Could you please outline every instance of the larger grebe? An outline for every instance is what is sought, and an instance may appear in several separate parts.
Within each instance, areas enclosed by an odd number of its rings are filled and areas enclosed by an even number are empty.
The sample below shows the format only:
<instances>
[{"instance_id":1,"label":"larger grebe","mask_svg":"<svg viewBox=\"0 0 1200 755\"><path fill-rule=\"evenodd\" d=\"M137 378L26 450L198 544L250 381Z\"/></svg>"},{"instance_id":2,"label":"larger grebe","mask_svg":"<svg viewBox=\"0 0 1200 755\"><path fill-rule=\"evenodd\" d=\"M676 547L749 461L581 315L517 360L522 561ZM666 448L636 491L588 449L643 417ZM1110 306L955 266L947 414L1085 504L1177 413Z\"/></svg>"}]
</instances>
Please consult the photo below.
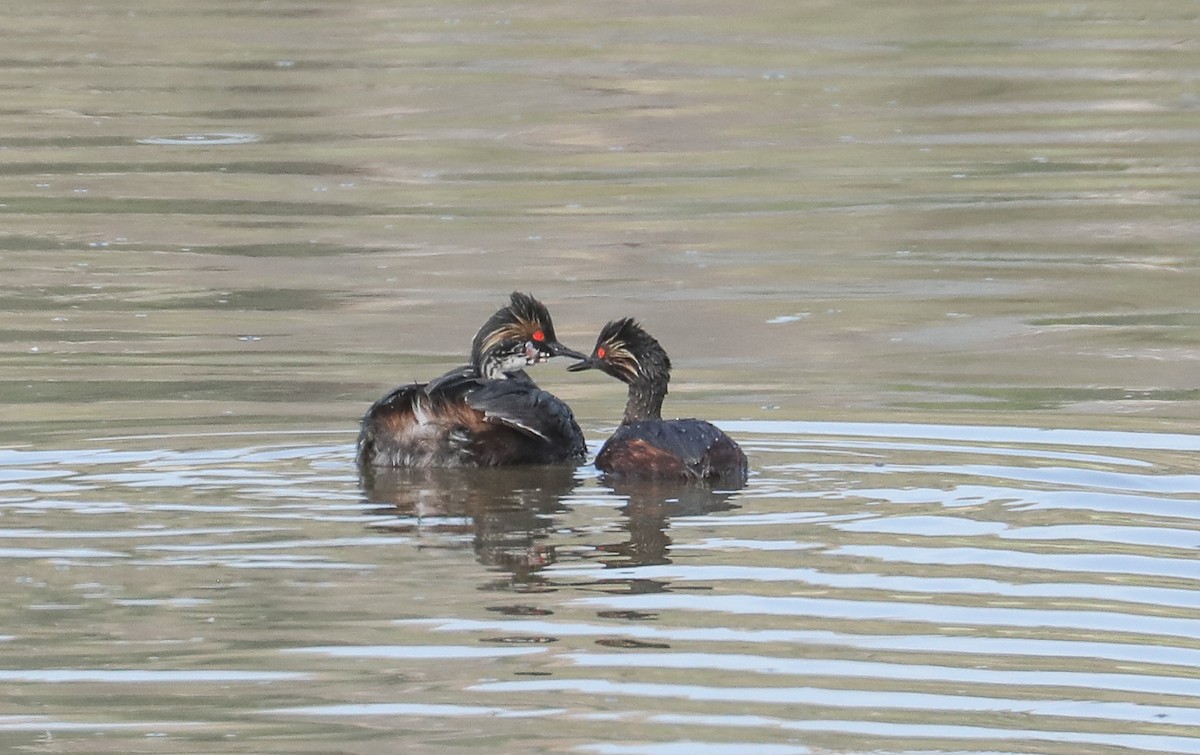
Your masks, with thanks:
<instances>
[{"instance_id":1,"label":"larger grebe","mask_svg":"<svg viewBox=\"0 0 1200 755\"><path fill-rule=\"evenodd\" d=\"M736 442L711 423L696 419L662 420L661 407L668 388L671 365L667 354L660 344L631 318L609 322L602 330L591 356L567 368L571 371L598 369L628 384L628 399L621 425L596 456L595 467L614 476L717 482L739 486L745 483L748 473L746 456Z\"/></svg>"},{"instance_id":2,"label":"larger grebe","mask_svg":"<svg viewBox=\"0 0 1200 755\"><path fill-rule=\"evenodd\" d=\"M540 389L521 369L556 356L585 357L557 342L548 309L530 295L513 292L508 306L501 308L484 324L473 340L470 364L451 371L429 383L415 383L398 387L371 406L362 420L357 456L360 468L385 467L408 468L544 464L583 459L587 450L582 435L569 407L554 395Z\"/></svg>"}]
</instances>

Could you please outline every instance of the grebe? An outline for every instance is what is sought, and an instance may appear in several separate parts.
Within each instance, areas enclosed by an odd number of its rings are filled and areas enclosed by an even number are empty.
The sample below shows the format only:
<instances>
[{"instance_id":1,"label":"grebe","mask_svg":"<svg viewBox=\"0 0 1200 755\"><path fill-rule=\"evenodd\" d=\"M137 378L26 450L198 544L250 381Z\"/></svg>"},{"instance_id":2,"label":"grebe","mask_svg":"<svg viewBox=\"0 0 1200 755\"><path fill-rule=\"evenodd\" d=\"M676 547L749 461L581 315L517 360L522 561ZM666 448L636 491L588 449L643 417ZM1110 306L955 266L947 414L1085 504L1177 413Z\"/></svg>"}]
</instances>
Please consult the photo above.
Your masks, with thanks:
<instances>
[{"instance_id":1,"label":"grebe","mask_svg":"<svg viewBox=\"0 0 1200 755\"><path fill-rule=\"evenodd\" d=\"M427 384L415 383L398 387L374 403L363 418L357 446L359 468L366 471L376 467L412 468L546 464L582 460L587 452L583 437L569 407L557 397L537 387L521 368L558 356L585 358L557 341L547 307L528 294L513 292L508 305L495 312L473 339L470 364L453 370Z\"/></svg>"},{"instance_id":2,"label":"grebe","mask_svg":"<svg viewBox=\"0 0 1200 755\"><path fill-rule=\"evenodd\" d=\"M744 485L748 474L747 459L738 444L711 423L696 419L662 420L661 407L668 390L671 365L668 355L659 343L630 317L610 322L603 328L589 357L567 368L571 371L598 369L628 384L628 398L621 425L601 449L595 460L597 469L618 477L667 479L714 482L736 486Z\"/></svg>"}]
</instances>

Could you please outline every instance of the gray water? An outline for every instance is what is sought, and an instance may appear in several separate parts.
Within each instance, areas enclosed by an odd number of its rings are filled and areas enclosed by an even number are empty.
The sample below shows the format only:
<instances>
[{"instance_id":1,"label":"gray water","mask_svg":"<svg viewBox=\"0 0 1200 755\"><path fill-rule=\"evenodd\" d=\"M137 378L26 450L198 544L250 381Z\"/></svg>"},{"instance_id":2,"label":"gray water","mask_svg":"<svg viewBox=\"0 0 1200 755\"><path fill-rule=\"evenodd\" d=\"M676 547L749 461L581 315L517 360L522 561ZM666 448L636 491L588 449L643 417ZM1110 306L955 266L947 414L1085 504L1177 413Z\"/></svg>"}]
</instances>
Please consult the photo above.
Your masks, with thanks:
<instances>
[{"instance_id":1,"label":"gray water","mask_svg":"<svg viewBox=\"0 0 1200 755\"><path fill-rule=\"evenodd\" d=\"M1200 362L1197 8L1190 3L486 4L161 2L35 3L8 10L0 56L0 418L0 583L7 585L0 636L0 748L18 752L522 752L638 753L1003 752L1200 752L1200 599L1195 566L1200 539ZM676 367L666 412L714 420L744 445L753 475L743 491L608 486L589 468L388 475L364 490L352 465L356 421L393 384L432 377L462 362L475 329L517 288L549 304L561 340L585 351L606 319L634 315L667 346ZM553 362L534 377L573 406L594 453L621 415L621 385Z\"/></svg>"}]
</instances>

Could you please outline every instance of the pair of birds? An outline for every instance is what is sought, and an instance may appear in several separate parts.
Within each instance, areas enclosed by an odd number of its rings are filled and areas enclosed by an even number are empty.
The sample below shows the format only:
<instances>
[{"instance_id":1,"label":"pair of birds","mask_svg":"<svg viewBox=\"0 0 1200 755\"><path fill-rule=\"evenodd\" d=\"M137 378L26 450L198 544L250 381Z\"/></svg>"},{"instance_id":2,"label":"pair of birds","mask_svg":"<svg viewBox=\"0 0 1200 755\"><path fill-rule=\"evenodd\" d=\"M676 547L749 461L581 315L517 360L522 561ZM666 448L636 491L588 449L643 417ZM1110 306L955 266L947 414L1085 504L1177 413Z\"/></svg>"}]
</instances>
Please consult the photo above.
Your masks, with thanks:
<instances>
[{"instance_id":1,"label":"pair of birds","mask_svg":"<svg viewBox=\"0 0 1200 755\"><path fill-rule=\"evenodd\" d=\"M661 409L670 377L670 360L661 345L631 318L615 320L604 326L590 355L579 354L558 342L547 307L528 294L513 292L509 304L494 313L472 340L471 362L430 382L400 386L380 399L365 414L358 440L358 463L364 470L377 467L413 468L549 464L584 460L587 446L568 404L540 388L525 374L524 368L560 355L580 360L567 368L571 371L598 369L628 384L628 398L622 423L596 456L595 467L616 477L670 479L742 485L747 477L747 459L737 443L712 424L698 419L662 420Z\"/></svg>"}]
</instances>

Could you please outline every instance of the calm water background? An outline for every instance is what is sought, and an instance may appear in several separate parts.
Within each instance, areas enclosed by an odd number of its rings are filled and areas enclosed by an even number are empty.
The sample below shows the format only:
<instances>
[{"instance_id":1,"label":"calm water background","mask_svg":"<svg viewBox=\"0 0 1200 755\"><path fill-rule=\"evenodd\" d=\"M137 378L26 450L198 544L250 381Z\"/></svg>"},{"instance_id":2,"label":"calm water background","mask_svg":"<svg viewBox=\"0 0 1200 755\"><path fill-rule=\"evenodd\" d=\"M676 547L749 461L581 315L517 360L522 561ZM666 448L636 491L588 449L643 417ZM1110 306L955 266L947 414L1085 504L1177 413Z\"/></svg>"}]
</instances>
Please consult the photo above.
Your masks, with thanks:
<instances>
[{"instance_id":1,"label":"calm water background","mask_svg":"<svg viewBox=\"0 0 1200 755\"><path fill-rule=\"evenodd\" d=\"M17 752L229 752L552 751L594 753L1038 752L1200 752L1200 433L1200 6L1190 2L982 3L688 3L123 2L62 0L10 6L0 36L0 409L4 430L0 455L0 749ZM352 469L354 422L392 384L433 376L461 362L474 331L512 289L531 290L551 306L562 341L586 349L605 319L635 314L667 345L677 366L668 411L714 419L745 444L754 477L739 493L606 487L589 468L389 478L364 493ZM622 387L597 375L569 376L558 363L538 368L538 381L571 402L595 450L621 413Z\"/></svg>"}]
</instances>

